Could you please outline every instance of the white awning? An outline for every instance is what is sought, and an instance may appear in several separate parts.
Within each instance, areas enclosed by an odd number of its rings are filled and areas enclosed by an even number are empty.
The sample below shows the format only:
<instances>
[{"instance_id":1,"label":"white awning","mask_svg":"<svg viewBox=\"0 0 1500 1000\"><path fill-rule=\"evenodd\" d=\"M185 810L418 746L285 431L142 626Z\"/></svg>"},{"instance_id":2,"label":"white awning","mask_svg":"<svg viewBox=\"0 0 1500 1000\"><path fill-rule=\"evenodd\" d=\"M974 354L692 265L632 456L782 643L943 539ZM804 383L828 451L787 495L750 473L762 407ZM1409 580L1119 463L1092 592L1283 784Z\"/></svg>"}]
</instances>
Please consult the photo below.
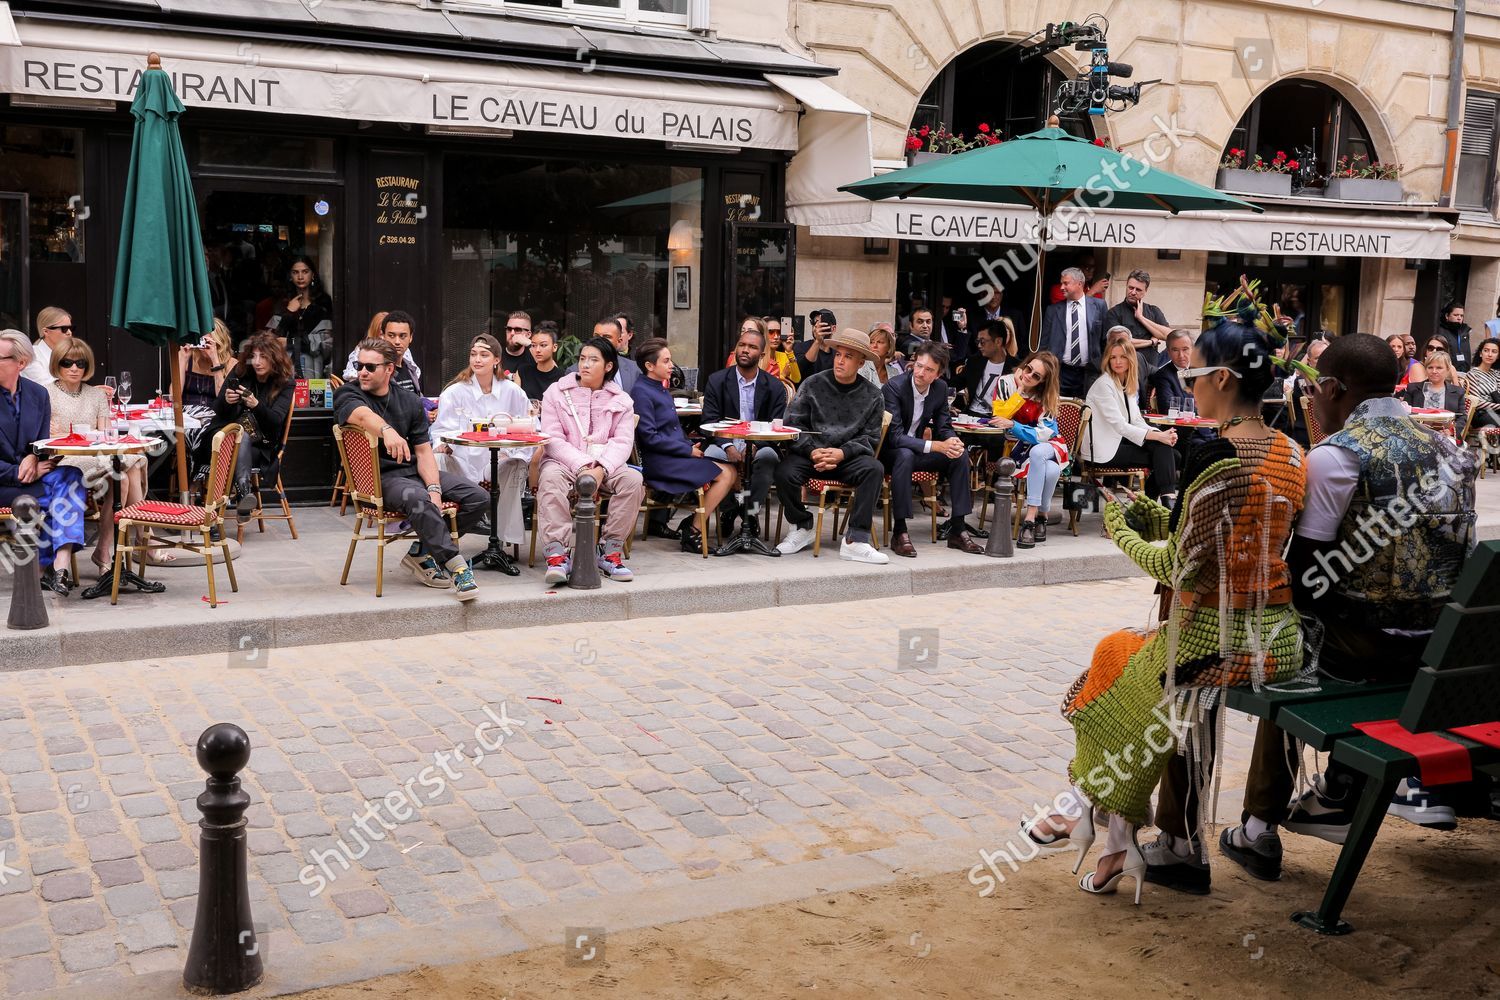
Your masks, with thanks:
<instances>
[{"instance_id":1,"label":"white awning","mask_svg":"<svg viewBox=\"0 0 1500 1000\"><path fill-rule=\"evenodd\" d=\"M797 152L787 169L787 219L796 225L839 225L867 223L872 215L869 201L839 192L837 187L868 176L872 143L869 111L822 81L810 78L767 74L766 80L802 104L805 110L799 126Z\"/></svg>"},{"instance_id":2,"label":"white awning","mask_svg":"<svg viewBox=\"0 0 1500 1000\"><path fill-rule=\"evenodd\" d=\"M0 46L17 46L21 44L8 3L4 0L0 0Z\"/></svg>"},{"instance_id":3,"label":"white awning","mask_svg":"<svg viewBox=\"0 0 1500 1000\"><path fill-rule=\"evenodd\" d=\"M1112 210L1055 214L1049 232L1055 245L1216 251L1271 256L1358 256L1440 260L1450 258L1452 225L1437 218L1414 219L1400 214L1281 212L1256 215L1242 212L1187 212L1174 215ZM850 224L811 224L812 235L892 238L919 241L1028 243L1038 240L1038 215L1031 208L919 199L873 202L870 221Z\"/></svg>"},{"instance_id":4,"label":"white awning","mask_svg":"<svg viewBox=\"0 0 1500 1000\"><path fill-rule=\"evenodd\" d=\"M149 51L158 51L181 99L186 106L497 131L529 131L654 140L730 150L739 148L796 149L799 107L774 89L611 73L581 59L577 70L542 69L471 59L437 59L344 48L129 31L22 18L19 26L20 47L0 48L0 91L48 99L131 100Z\"/></svg>"}]
</instances>

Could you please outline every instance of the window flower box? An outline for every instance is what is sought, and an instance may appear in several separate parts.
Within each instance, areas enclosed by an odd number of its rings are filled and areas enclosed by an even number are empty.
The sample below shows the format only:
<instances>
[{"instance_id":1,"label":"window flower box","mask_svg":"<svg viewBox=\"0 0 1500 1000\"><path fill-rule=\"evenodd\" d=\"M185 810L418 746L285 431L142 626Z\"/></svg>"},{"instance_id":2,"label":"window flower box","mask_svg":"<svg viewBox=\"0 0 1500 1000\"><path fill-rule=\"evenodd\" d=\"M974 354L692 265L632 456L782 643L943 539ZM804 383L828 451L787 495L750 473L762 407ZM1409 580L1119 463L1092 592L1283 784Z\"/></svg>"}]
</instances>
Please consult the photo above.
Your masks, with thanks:
<instances>
[{"instance_id":1,"label":"window flower box","mask_svg":"<svg viewBox=\"0 0 1500 1000\"><path fill-rule=\"evenodd\" d=\"M1216 187L1220 190L1234 192L1276 196L1289 196L1291 192L1291 174L1272 171L1256 171L1244 169L1222 168L1217 172Z\"/></svg>"},{"instance_id":2,"label":"window flower box","mask_svg":"<svg viewBox=\"0 0 1500 1000\"><path fill-rule=\"evenodd\" d=\"M1332 177L1327 180L1325 197L1332 199L1371 202L1391 202L1398 203L1404 200L1404 189L1401 181L1367 178Z\"/></svg>"}]
</instances>

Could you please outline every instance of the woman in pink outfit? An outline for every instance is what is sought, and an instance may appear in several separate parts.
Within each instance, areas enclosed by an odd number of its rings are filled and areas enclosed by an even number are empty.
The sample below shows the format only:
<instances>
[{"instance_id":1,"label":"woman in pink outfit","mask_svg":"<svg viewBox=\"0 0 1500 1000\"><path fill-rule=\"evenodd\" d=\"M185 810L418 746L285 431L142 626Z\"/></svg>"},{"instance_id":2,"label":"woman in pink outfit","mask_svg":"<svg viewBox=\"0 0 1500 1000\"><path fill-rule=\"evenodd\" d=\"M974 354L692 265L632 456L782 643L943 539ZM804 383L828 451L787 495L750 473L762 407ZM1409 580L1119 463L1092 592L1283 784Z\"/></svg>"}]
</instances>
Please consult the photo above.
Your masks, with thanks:
<instances>
[{"instance_id":1,"label":"woman in pink outfit","mask_svg":"<svg viewBox=\"0 0 1500 1000\"><path fill-rule=\"evenodd\" d=\"M609 340L595 336L583 344L575 373L566 375L544 392L541 410L542 432L548 436L537 489L537 511L547 564L545 580L551 586L568 581L579 542L571 556L567 548L573 528L569 497L581 475L590 474L610 501L597 553L584 553L596 556L601 574L616 581L628 582L634 574L623 562L623 546L637 519L645 489L641 473L627 466L633 446L635 422L633 401L614 379L620 363L616 349Z\"/></svg>"}]
</instances>

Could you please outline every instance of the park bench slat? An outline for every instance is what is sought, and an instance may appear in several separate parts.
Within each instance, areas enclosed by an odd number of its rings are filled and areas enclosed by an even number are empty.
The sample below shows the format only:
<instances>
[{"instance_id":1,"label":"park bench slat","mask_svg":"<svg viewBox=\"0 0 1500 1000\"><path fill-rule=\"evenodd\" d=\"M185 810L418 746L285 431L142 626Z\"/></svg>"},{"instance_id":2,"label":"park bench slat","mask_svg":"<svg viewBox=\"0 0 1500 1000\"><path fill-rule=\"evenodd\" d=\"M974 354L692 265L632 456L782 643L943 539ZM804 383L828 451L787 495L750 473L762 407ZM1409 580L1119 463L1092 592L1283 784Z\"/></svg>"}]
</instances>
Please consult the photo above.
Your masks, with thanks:
<instances>
[{"instance_id":1,"label":"park bench slat","mask_svg":"<svg viewBox=\"0 0 1500 1000\"><path fill-rule=\"evenodd\" d=\"M1423 663L1435 669L1444 670L1493 663L1500 648L1500 606L1480 606L1464 607L1451 603L1443 608L1428 644L1423 651Z\"/></svg>"},{"instance_id":2,"label":"park bench slat","mask_svg":"<svg viewBox=\"0 0 1500 1000\"><path fill-rule=\"evenodd\" d=\"M1312 686L1291 690L1277 690L1264 686L1258 691L1248 687L1227 689L1226 704L1230 710L1245 712L1253 716L1274 721L1278 712L1287 706L1365 695L1373 692L1400 691L1404 693L1410 685L1404 683L1381 684L1369 683L1349 683L1326 678L1317 678Z\"/></svg>"},{"instance_id":3,"label":"park bench slat","mask_svg":"<svg viewBox=\"0 0 1500 1000\"><path fill-rule=\"evenodd\" d=\"M1332 751L1332 758L1378 781L1420 776L1420 769L1415 756L1366 735L1358 735L1336 741ZM1448 733L1442 735L1468 750L1471 765L1477 769L1489 769L1500 762L1500 750Z\"/></svg>"},{"instance_id":4,"label":"park bench slat","mask_svg":"<svg viewBox=\"0 0 1500 1000\"><path fill-rule=\"evenodd\" d=\"M1307 743L1319 752L1326 752L1340 739L1357 734L1355 723L1393 719L1408 701L1408 692L1404 685L1391 689L1363 693L1359 695L1285 706L1278 710L1273 720L1278 727Z\"/></svg>"}]
</instances>

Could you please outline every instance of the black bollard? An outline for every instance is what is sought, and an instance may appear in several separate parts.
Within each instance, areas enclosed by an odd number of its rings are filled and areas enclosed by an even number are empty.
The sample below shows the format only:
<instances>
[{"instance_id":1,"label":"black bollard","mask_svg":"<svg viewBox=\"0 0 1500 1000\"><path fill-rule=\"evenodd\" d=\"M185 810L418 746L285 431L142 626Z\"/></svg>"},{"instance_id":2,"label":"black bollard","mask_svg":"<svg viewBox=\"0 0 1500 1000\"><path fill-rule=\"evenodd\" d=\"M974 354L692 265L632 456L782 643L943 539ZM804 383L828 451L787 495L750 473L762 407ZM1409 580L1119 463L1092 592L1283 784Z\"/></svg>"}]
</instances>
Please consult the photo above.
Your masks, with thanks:
<instances>
[{"instance_id":1,"label":"black bollard","mask_svg":"<svg viewBox=\"0 0 1500 1000\"><path fill-rule=\"evenodd\" d=\"M574 552L572 569L569 580L569 588L589 591L602 587L597 561L597 547L596 528L598 513L597 493L599 485L591 475L582 475L577 480L576 488L578 497L574 510Z\"/></svg>"},{"instance_id":2,"label":"black bollard","mask_svg":"<svg viewBox=\"0 0 1500 1000\"><path fill-rule=\"evenodd\" d=\"M1014 548L1012 534L1013 519L1015 461L1007 457L999 461L994 489L994 518L991 524L985 555L992 557L1014 557Z\"/></svg>"},{"instance_id":3,"label":"black bollard","mask_svg":"<svg viewBox=\"0 0 1500 1000\"><path fill-rule=\"evenodd\" d=\"M251 748L247 734L237 725L222 723L208 727L199 737L196 754L199 764L210 776L197 802L200 813L200 876L196 917L183 979L185 987L196 995L224 995L246 991L263 980L264 969L253 927L247 880L247 842L245 812L251 802L237 775L248 764Z\"/></svg>"},{"instance_id":4,"label":"black bollard","mask_svg":"<svg viewBox=\"0 0 1500 1000\"><path fill-rule=\"evenodd\" d=\"M12 596L8 620L8 629L30 630L48 627L49 621L40 585L40 565L34 541L28 544L25 536L33 532L39 521L39 505L33 496L23 493L14 500L12 507L14 537L9 544L9 555L14 563Z\"/></svg>"}]
</instances>

